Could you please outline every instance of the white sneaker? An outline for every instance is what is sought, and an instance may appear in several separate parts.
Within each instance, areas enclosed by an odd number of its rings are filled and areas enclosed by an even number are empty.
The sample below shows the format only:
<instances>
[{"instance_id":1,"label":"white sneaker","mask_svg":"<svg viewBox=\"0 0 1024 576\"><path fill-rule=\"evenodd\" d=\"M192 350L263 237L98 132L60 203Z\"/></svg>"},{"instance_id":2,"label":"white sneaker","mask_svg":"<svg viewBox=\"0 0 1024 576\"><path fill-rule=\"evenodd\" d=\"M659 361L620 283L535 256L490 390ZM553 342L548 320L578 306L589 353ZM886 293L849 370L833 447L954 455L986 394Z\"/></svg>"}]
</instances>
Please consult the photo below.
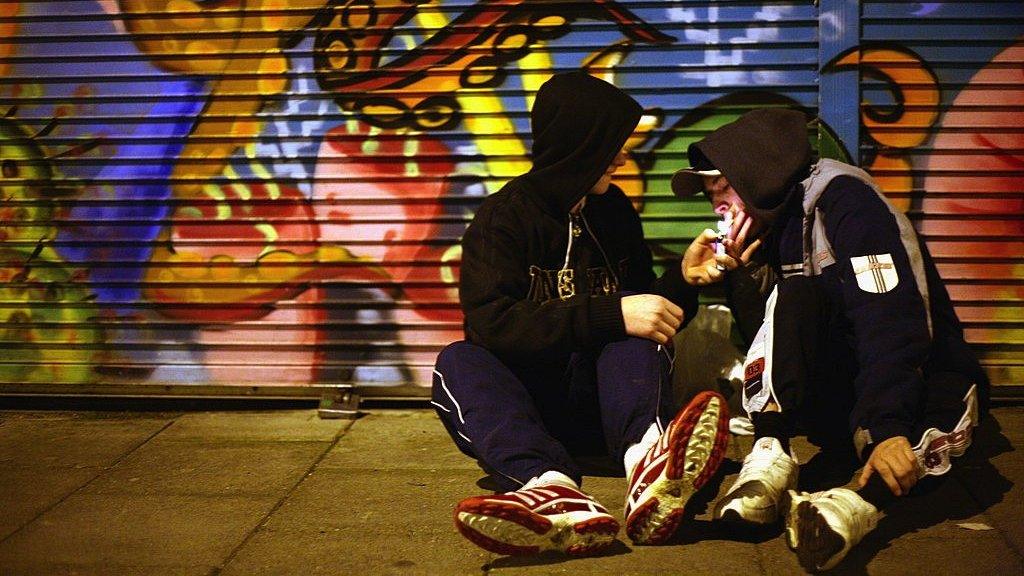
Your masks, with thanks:
<instances>
[{"instance_id":1,"label":"white sneaker","mask_svg":"<svg viewBox=\"0 0 1024 576\"><path fill-rule=\"evenodd\" d=\"M854 545L860 542L866 534L876 527L879 516L877 509L853 491L845 488L836 488L811 494L789 490L785 531L789 547L796 551L800 564L808 571L828 570L838 564Z\"/></svg>"},{"instance_id":2,"label":"white sneaker","mask_svg":"<svg viewBox=\"0 0 1024 576\"><path fill-rule=\"evenodd\" d=\"M775 523L779 518L781 510L779 504L785 491L796 487L799 468L799 463L794 457L784 452L780 443L776 438L764 437L755 442L751 452L746 456L737 480L726 494L715 506L714 517L728 522L764 525Z\"/></svg>"}]
</instances>

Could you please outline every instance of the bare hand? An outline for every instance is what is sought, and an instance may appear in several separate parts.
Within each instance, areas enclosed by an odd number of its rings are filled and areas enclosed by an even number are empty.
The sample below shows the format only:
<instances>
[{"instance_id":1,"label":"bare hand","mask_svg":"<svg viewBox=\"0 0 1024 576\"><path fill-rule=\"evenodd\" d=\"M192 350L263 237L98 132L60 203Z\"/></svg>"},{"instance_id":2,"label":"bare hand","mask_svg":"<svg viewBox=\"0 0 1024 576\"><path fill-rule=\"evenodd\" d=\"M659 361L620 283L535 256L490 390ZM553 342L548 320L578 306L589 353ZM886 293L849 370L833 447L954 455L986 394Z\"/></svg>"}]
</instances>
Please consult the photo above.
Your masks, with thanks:
<instances>
[{"instance_id":1,"label":"bare hand","mask_svg":"<svg viewBox=\"0 0 1024 576\"><path fill-rule=\"evenodd\" d=\"M722 242L725 247L726 255L715 255L714 244L719 240L716 231L706 229L693 241L684 254L681 266L683 278L688 284L696 286L712 284L723 280L726 271L733 270L747 263L762 243L761 239L756 239L748 245L747 240L754 220L742 211L736 210L734 205L734 215L732 229Z\"/></svg>"},{"instance_id":2,"label":"bare hand","mask_svg":"<svg viewBox=\"0 0 1024 576\"><path fill-rule=\"evenodd\" d=\"M748 244L749 233L754 225L754 220L742 210L738 210L734 204L733 209L734 215L733 224L729 233L723 241L727 254L734 259L736 266L728 269L733 269L740 265L748 263L753 255L762 243L761 238L756 238Z\"/></svg>"},{"instance_id":3,"label":"bare hand","mask_svg":"<svg viewBox=\"0 0 1024 576\"><path fill-rule=\"evenodd\" d=\"M920 471L916 457L907 438L902 436L896 436L888 439L880 443L875 447L863 469L858 481L859 485L863 487L874 472L877 472L895 496L901 496L907 494L920 478Z\"/></svg>"},{"instance_id":4,"label":"bare hand","mask_svg":"<svg viewBox=\"0 0 1024 576\"><path fill-rule=\"evenodd\" d=\"M647 294L624 296L621 300L621 308L627 334L648 339L661 344L667 343L675 334L682 322L684 314L682 309L662 296Z\"/></svg>"}]
</instances>

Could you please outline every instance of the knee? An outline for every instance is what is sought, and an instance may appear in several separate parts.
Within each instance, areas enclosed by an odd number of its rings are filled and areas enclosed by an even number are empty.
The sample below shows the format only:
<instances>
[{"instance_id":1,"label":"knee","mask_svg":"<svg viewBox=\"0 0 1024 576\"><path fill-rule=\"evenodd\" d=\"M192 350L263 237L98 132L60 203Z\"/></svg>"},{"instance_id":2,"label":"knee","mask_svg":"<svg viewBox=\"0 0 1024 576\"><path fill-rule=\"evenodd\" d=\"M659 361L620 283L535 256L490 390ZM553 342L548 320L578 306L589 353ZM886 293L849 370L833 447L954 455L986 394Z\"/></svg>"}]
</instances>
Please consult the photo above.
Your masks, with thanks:
<instances>
[{"instance_id":1,"label":"knee","mask_svg":"<svg viewBox=\"0 0 1024 576\"><path fill-rule=\"evenodd\" d=\"M649 354L657 352L661 346L654 341L644 338L630 336L622 340L615 341L605 345L604 352L607 353L632 355L641 354Z\"/></svg>"},{"instance_id":2,"label":"knee","mask_svg":"<svg viewBox=\"0 0 1024 576\"><path fill-rule=\"evenodd\" d=\"M483 373L492 373L504 366L493 354L483 347L467 341L458 341L450 344L441 350L435 363L433 378L433 387L436 392L438 386L448 385L453 382L464 380L467 375Z\"/></svg>"},{"instance_id":3,"label":"knee","mask_svg":"<svg viewBox=\"0 0 1024 576\"><path fill-rule=\"evenodd\" d=\"M435 362L435 371L444 372L460 362L469 353L468 349L473 346L465 340L454 342L444 347L439 354Z\"/></svg>"},{"instance_id":4,"label":"knee","mask_svg":"<svg viewBox=\"0 0 1024 576\"><path fill-rule=\"evenodd\" d=\"M671 361L673 354L672 340L663 345L645 338L635 337L627 337L626 339L613 342L606 345L602 352L603 357L619 358L628 361L634 361L640 358L659 358L664 357Z\"/></svg>"}]
</instances>

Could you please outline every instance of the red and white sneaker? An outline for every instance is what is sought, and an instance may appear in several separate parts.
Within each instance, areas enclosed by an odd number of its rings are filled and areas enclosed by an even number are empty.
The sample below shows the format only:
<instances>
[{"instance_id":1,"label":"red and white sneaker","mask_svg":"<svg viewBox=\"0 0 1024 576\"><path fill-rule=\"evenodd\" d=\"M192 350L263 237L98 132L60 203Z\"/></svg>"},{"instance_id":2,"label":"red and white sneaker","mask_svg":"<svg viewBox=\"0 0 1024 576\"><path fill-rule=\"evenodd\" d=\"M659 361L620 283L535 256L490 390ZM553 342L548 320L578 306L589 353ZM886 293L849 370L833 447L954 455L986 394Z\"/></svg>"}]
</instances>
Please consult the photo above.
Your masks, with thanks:
<instances>
[{"instance_id":1,"label":"red and white sneaker","mask_svg":"<svg viewBox=\"0 0 1024 576\"><path fill-rule=\"evenodd\" d=\"M460 533L475 544L491 552L507 555L520 555L533 554L547 550L559 550L576 557L597 553L612 544L620 526L617 520L599 503L587 494L577 489L560 484L540 484L508 493L473 497L461 501L456 507L454 513L455 524Z\"/></svg>"},{"instance_id":2,"label":"red and white sneaker","mask_svg":"<svg viewBox=\"0 0 1024 576\"><path fill-rule=\"evenodd\" d=\"M629 490L625 506L626 532L635 544L661 544L668 540L675 532L683 517L685 505L691 496L710 479L722 461L729 438L729 419L726 401L719 393L707 391L699 394L677 414L656 443L635 466L628 477Z\"/></svg>"}]
</instances>

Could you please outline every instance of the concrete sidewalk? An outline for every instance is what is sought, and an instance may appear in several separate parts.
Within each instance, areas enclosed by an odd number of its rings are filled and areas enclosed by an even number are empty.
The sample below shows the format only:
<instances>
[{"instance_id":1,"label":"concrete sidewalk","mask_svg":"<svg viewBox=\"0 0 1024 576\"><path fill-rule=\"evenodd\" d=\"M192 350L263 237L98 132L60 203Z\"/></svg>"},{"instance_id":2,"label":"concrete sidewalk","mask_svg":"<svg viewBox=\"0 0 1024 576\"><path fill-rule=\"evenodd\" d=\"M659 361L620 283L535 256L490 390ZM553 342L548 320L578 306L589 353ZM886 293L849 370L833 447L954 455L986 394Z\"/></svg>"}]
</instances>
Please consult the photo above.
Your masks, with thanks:
<instances>
[{"instance_id":1,"label":"concrete sidewalk","mask_svg":"<svg viewBox=\"0 0 1024 576\"><path fill-rule=\"evenodd\" d=\"M457 452L432 411L381 409L353 422L319 420L314 410L159 413L0 411L0 574L224 574L584 574L798 574L802 571L779 531L733 534L710 520L711 503L729 487L750 444L749 438L733 438L728 460L712 483L690 502L693 516L668 547L633 547L622 532L618 543L602 557L570 560L562 556L498 557L475 547L454 531L450 512L459 499L487 491L475 463ZM1003 407L979 431L972 451L958 461L952 479L930 493L900 502L835 572L865 574L1024 574L1024 407ZM621 518L624 478L602 475L587 477L584 486ZM794 447L805 463L815 451L799 438Z\"/></svg>"}]
</instances>

